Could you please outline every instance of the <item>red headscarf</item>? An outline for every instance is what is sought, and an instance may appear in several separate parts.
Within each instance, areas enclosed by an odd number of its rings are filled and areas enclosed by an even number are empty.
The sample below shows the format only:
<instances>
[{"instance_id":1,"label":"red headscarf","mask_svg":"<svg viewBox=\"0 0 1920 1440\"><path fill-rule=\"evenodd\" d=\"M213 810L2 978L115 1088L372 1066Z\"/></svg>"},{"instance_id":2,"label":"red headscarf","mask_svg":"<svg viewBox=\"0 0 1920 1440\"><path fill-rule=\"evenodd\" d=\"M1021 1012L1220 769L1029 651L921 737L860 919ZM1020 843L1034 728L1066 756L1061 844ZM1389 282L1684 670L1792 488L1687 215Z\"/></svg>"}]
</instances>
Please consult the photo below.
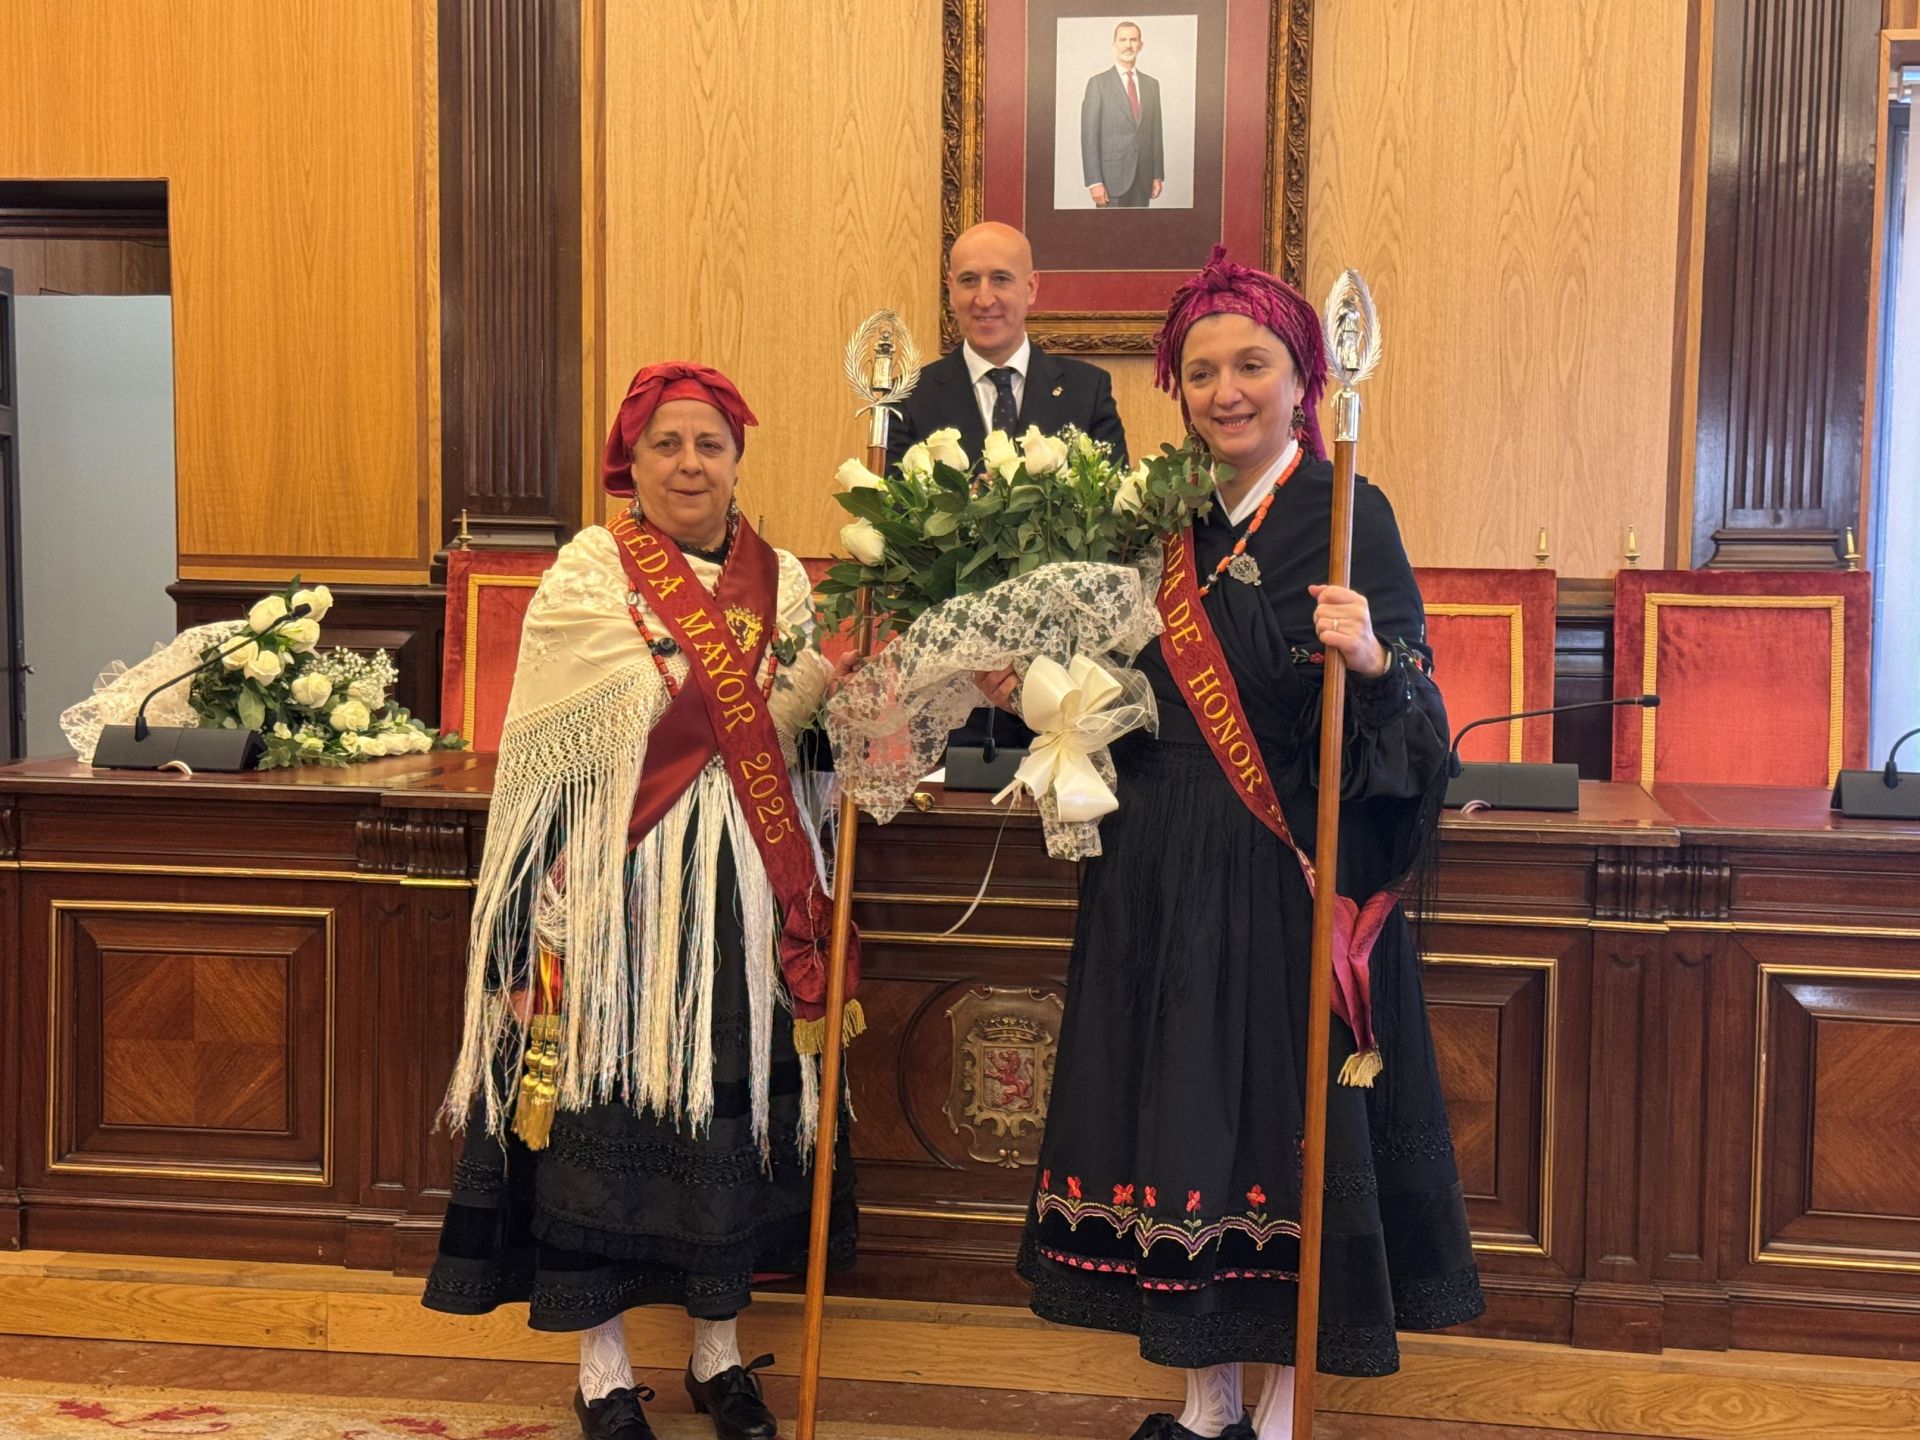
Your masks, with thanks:
<instances>
[{"instance_id":1,"label":"red headscarf","mask_svg":"<svg viewBox=\"0 0 1920 1440\"><path fill-rule=\"evenodd\" d=\"M670 361L642 368L633 379L610 432L603 458L603 487L611 494L626 496L635 493L630 469L634 445L659 406L671 400L694 399L711 405L723 415L739 452L744 453L745 427L758 422L734 384L720 371L690 362Z\"/></svg>"},{"instance_id":2,"label":"red headscarf","mask_svg":"<svg viewBox=\"0 0 1920 1440\"><path fill-rule=\"evenodd\" d=\"M1179 395L1177 376L1184 342L1194 323L1213 314L1232 313L1246 316L1275 334L1288 350L1304 386L1304 446L1317 459L1327 458L1316 412L1328 375L1319 313L1296 289L1270 274L1228 261L1225 245L1215 245L1207 266L1176 292L1157 340L1155 382L1160 389ZM1179 396L1183 418L1190 419L1184 395Z\"/></svg>"}]
</instances>

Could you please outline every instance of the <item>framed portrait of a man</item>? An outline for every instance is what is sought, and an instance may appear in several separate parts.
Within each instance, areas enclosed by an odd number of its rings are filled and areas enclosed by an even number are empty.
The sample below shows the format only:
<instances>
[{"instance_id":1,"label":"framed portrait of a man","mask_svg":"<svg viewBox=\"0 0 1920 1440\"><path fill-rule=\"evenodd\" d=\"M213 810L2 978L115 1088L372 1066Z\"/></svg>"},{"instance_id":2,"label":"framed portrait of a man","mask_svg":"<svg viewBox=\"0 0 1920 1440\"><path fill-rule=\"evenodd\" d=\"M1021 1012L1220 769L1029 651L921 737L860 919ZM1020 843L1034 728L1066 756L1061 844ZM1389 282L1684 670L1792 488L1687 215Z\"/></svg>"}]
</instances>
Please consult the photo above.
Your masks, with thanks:
<instances>
[{"instance_id":1,"label":"framed portrait of a man","mask_svg":"<svg viewBox=\"0 0 1920 1440\"><path fill-rule=\"evenodd\" d=\"M1050 349L1083 353L1146 352L1174 289L1205 262L1216 243L1299 284L1304 257L1311 0L1157 0L1129 11L1115 0L944 0L943 225L945 243L980 220L1000 220L1027 233L1043 281L1027 330Z\"/></svg>"}]
</instances>

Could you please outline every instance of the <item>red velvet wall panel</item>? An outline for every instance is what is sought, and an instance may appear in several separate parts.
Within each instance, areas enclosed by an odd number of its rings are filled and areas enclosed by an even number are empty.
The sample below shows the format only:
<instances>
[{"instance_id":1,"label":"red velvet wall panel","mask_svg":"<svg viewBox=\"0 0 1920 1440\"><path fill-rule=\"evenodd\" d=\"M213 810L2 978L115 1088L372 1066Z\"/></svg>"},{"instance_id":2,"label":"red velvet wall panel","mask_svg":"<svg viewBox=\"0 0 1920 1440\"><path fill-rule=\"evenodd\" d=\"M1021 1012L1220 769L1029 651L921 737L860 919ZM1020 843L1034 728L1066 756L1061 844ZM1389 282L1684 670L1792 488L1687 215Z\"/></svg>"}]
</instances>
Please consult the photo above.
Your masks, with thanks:
<instances>
[{"instance_id":1,"label":"red velvet wall panel","mask_svg":"<svg viewBox=\"0 0 1920 1440\"><path fill-rule=\"evenodd\" d=\"M541 576L554 560L553 551L454 550L448 556L445 660L442 696L441 727L457 729L479 751L495 750L511 693L522 623Z\"/></svg>"},{"instance_id":2,"label":"red velvet wall panel","mask_svg":"<svg viewBox=\"0 0 1920 1440\"><path fill-rule=\"evenodd\" d=\"M1616 577L1616 696L1657 690L1663 700L1658 710L1622 709L1615 716L1613 777L1627 782L1826 786L1839 768L1866 765L1871 583L1865 572L1657 571L1624 570Z\"/></svg>"},{"instance_id":3,"label":"red velvet wall panel","mask_svg":"<svg viewBox=\"0 0 1920 1440\"><path fill-rule=\"evenodd\" d=\"M1455 731L1474 719L1553 705L1556 591L1556 573L1545 568L1523 569L1428 568L1415 571L1426 607L1435 678L1446 702L1449 719ZM1473 732L1462 745L1463 759L1544 763L1552 760L1553 733L1551 716Z\"/></svg>"}]
</instances>

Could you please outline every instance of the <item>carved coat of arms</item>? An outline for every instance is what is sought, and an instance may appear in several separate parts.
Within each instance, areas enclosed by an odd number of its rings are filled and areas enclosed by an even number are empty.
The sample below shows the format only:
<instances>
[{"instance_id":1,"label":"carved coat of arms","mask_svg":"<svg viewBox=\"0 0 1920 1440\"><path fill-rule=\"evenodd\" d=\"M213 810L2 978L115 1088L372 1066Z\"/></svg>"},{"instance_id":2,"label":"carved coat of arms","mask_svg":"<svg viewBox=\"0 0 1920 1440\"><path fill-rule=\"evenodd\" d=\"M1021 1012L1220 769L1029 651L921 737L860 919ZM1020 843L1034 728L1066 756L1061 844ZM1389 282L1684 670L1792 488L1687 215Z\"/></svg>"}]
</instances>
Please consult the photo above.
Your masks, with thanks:
<instances>
[{"instance_id":1,"label":"carved coat of arms","mask_svg":"<svg viewBox=\"0 0 1920 1440\"><path fill-rule=\"evenodd\" d=\"M1048 1110L1063 1003L1060 995L1031 989L985 989L970 991L947 1011L953 1034L952 1077L945 1111L954 1133L968 1136L970 1159L1011 1169L1035 1165Z\"/></svg>"}]
</instances>

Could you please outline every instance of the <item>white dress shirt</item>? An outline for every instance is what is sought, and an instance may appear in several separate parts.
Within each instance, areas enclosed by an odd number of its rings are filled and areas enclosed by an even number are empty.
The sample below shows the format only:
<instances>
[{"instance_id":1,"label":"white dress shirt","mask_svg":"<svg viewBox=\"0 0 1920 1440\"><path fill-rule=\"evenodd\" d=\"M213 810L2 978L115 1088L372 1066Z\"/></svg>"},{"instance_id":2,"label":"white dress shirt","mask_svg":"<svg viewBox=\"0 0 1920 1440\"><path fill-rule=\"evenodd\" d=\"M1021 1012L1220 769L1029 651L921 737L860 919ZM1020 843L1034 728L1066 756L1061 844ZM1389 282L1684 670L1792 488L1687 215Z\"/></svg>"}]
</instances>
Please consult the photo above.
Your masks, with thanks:
<instances>
[{"instance_id":1,"label":"white dress shirt","mask_svg":"<svg viewBox=\"0 0 1920 1440\"><path fill-rule=\"evenodd\" d=\"M994 429L992 415L997 394L995 385L987 373L998 366L980 355L968 343L963 345L963 358L969 374L985 428L990 432ZM1012 386L1016 416L1023 403L1025 382L1031 351L1030 341L1024 337L1019 347L1003 364L1014 371Z\"/></svg>"},{"instance_id":2,"label":"white dress shirt","mask_svg":"<svg viewBox=\"0 0 1920 1440\"><path fill-rule=\"evenodd\" d=\"M1236 528L1248 519L1271 492L1298 450L1298 441L1290 439L1287 445L1262 476L1227 514L1228 526Z\"/></svg>"}]
</instances>

